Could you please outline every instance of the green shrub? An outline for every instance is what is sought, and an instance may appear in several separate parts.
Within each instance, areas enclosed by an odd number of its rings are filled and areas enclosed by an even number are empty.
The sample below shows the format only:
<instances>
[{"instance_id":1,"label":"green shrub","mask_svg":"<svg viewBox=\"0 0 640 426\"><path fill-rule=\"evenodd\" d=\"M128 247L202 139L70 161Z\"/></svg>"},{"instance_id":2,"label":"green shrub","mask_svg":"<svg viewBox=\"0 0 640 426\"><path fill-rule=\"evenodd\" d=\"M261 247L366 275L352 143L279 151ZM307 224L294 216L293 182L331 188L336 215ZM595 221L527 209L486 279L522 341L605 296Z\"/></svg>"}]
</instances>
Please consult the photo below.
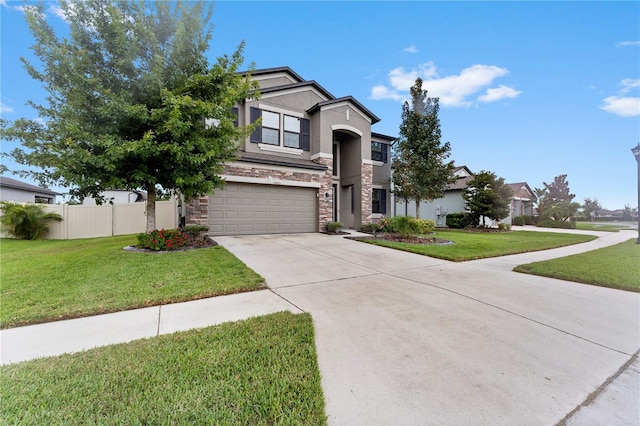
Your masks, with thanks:
<instances>
[{"instance_id":1,"label":"green shrub","mask_svg":"<svg viewBox=\"0 0 640 426\"><path fill-rule=\"evenodd\" d=\"M576 229L576 224L575 222L567 221L559 221L548 219L540 221L537 225L539 227L553 228L572 229Z\"/></svg>"},{"instance_id":2,"label":"green shrub","mask_svg":"<svg viewBox=\"0 0 640 426\"><path fill-rule=\"evenodd\" d=\"M137 236L138 240L137 248L145 248L157 251L174 250L188 246L189 242L188 235L177 229L166 230L162 229L163 230L154 230L148 233L142 233Z\"/></svg>"},{"instance_id":3,"label":"green shrub","mask_svg":"<svg viewBox=\"0 0 640 426\"><path fill-rule=\"evenodd\" d=\"M2 214L0 218L0 223L3 229L7 231L10 235L18 239L33 240L41 238L43 234L47 233L50 228L47 222L51 220L60 221L64 219L57 213L46 212L44 205L31 203L23 204L11 202L0 202L0 210Z\"/></svg>"},{"instance_id":4,"label":"green shrub","mask_svg":"<svg viewBox=\"0 0 640 426\"><path fill-rule=\"evenodd\" d=\"M382 227L379 223L373 222L369 223L365 223L361 225L360 230L361 232L370 233L375 235L379 232L381 231Z\"/></svg>"},{"instance_id":5,"label":"green shrub","mask_svg":"<svg viewBox=\"0 0 640 426\"><path fill-rule=\"evenodd\" d=\"M391 220L393 232L399 234L403 237L408 237L412 235L420 234L421 229L420 225L418 221L412 217L408 216L396 216Z\"/></svg>"},{"instance_id":6,"label":"green shrub","mask_svg":"<svg viewBox=\"0 0 640 426\"><path fill-rule=\"evenodd\" d=\"M332 233L337 233L338 230L343 227L343 224L340 222L327 222L326 225L327 232Z\"/></svg>"},{"instance_id":7,"label":"green shrub","mask_svg":"<svg viewBox=\"0 0 640 426\"><path fill-rule=\"evenodd\" d=\"M537 225L537 224L539 220L539 216L527 215L525 215L521 217L523 217L525 221L525 225L533 225L533 226Z\"/></svg>"},{"instance_id":8,"label":"green shrub","mask_svg":"<svg viewBox=\"0 0 640 426\"><path fill-rule=\"evenodd\" d=\"M498 225L498 229L501 231L510 231L511 229L511 225L503 223L499 223Z\"/></svg>"},{"instance_id":9,"label":"green shrub","mask_svg":"<svg viewBox=\"0 0 640 426\"><path fill-rule=\"evenodd\" d=\"M393 226L394 226L393 222L391 218L382 218L378 223L381 232L392 233L396 232L395 231Z\"/></svg>"},{"instance_id":10,"label":"green shrub","mask_svg":"<svg viewBox=\"0 0 640 426\"><path fill-rule=\"evenodd\" d=\"M525 225L525 218L522 216L517 216L512 219L512 224L515 226L521 226Z\"/></svg>"},{"instance_id":11,"label":"green shrub","mask_svg":"<svg viewBox=\"0 0 640 426\"><path fill-rule=\"evenodd\" d=\"M450 228L461 229L469 227L477 227L479 224L479 217L471 213L461 212L456 213L451 213L447 214L446 219L446 225Z\"/></svg>"},{"instance_id":12,"label":"green shrub","mask_svg":"<svg viewBox=\"0 0 640 426\"><path fill-rule=\"evenodd\" d=\"M423 219L413 219L417 224L418 229L420 234L429 234L433 232L435 228L435 223L433 220Z\"/></svg>"},{"instance_id":13,"label":"green shrub","mask_svg":"<svg viewBox=\"0 0 640 426\"><path fill-rule=\"evenodd\" d=\"M199 235L200 233L208 231L209 227L202 225L186 225L185 227L180 230L183 232L189 235L192 239L196 239Z\"/></svg>"}]
</instances>

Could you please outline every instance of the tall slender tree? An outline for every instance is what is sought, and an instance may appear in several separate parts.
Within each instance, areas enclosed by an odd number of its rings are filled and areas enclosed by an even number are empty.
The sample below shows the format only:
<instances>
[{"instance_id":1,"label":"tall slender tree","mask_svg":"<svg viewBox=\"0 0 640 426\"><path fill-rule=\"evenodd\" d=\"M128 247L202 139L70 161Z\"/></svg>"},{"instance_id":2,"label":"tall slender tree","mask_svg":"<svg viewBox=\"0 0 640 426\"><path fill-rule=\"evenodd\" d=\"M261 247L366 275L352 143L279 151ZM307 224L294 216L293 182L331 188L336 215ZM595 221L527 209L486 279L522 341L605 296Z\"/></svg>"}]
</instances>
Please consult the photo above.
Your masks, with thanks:
<instances>
[{"instance_id":1,"label":"tall slender tree","mask_svg":"<svg viewBox=\"0 0 640 426\"><path fill-rule=\"evenodd\" d=\"M410 89L411 103L404 102L398 140L396 144L393 156L393 172L392 179L396 194L402 198L415 201L416 205L416 217L420 219L420 202L442 198L447 187L455 182L456 178L453 174L453 162L445 160L450 156L451 147L449 142L442 144L441 139L440 121L438 117L439 107L439 98L430 98L427 91L422 89L423 82L419 77Z\"/></svg>"},{"instance_id":2,"label":"tall slender tree","mask_svg":"<svg viewBox=\"0 0 640 426\"><path fill-rule=\"evenodd\" d=\"M30 102L39 114L39 120L19 119L12 123L2 121L0 135L5 139L21 141L22 146L11 153L18 163L39 167L41 171L30 173L43 184L56 184L71 188L71 195L81 198L92 196L98 199L106 188L143 189L148 192L147 215L147 230L155 229L155 201L158 194L178 192L189 198L207 193L223 184L219 175L225 162L235 157L238 140L246 136L251 129L235 127L232 109L236 103L258 95L250 74L239 75L238 70L243 62L243 44L230 56L224 55L210 66L205 55L211 40L213 4L206 2L169 2L73 0L60 2L69 30L68 37L58 35L47 22L43 5L25 7L27 21L35 40L32 48L40 63L34 64L21 58L30 77L41 82L48 95L46 103L40 105Z\"/></svg>"}]
</instances>

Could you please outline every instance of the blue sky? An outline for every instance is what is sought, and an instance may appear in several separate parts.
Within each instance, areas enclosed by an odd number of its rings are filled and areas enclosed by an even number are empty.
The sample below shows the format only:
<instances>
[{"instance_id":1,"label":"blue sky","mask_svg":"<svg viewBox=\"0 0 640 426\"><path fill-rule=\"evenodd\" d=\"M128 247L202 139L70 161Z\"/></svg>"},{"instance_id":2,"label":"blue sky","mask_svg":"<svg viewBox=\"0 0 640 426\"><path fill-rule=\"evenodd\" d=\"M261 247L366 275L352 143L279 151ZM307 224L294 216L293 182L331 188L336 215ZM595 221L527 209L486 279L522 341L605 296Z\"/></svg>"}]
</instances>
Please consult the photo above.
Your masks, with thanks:
<instances>
[{"instance_id":1,"label":"blue sky","mask_svg":"<svg viewBox=\"0 0 640 426\"><path fill-rule=\"evenodd\" d=\"M637 165L630 150L640 141L640 2L320 2L292 1L274 2L218 1L215 7L210 59L233 51L243 39L246 43L244 54L247 65L253 61L257 68L288 66L307 80L315 80L336 97L352 95L382 119L372 130L396 137L401 117L401 105L417 76L422 77L430 96L439 97L442 140L451 142L453 161L474 171L491 170L511 183L525 181L533 188L552 181L555 176L565 174L578 203L586 197L597 198L605 208L615 209L637 204ZM3 118L35 117L35 112L24 105L28 99L42 100L45 92L27 74L17 58L30 55L31 38L19 7L24 3L1 0L1 113ZM51 24L62 28L65 22L56 15L56 2L46 3ZM3 142L3 152L13 147Z\"/></svg>"}]
</instances>

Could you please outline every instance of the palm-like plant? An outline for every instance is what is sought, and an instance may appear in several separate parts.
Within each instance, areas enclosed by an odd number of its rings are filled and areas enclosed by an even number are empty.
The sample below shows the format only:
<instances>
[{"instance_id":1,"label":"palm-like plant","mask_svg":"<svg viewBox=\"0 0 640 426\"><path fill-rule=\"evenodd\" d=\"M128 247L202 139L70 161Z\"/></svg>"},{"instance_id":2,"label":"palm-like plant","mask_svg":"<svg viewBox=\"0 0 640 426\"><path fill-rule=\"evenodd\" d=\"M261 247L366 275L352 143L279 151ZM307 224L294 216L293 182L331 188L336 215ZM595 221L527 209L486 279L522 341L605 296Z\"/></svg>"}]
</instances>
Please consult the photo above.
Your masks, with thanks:
<instances>
[{"instance_id":1,"label":"palm-like plant","mask_svg":"<svg viewBox=\"0 0 640 426\"><path fill-rule=\"evenodd\" d=\"M2 202L0 205L0 224L3 230L5 230L12 236L19 239L23 239L34 240L39 238L45 233L49 231L49 220L62 221L63 217L56 213L46 212L44 206L32 203L22 204L11 202Z\"/></svg>"}]
</instances>

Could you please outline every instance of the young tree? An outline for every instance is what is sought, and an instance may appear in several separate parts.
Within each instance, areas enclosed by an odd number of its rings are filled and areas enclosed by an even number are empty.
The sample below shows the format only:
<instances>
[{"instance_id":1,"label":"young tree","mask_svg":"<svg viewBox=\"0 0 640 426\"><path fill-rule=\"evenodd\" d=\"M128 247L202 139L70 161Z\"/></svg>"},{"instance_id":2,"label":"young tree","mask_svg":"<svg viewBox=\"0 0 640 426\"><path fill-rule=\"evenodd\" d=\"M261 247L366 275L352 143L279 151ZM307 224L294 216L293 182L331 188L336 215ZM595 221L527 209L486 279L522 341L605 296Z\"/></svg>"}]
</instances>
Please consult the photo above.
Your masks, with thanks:
<instances>
[{"instance_id":1,"label":"young tree","mask_svg":"<svg viewBox=\"0 0 640 426\"><path fill-rule=\"evenodd\" d=\"M504 179L497 177L495 173L485 171L481 171L469 182L463 196L467 204L467 209L472 213L482 218L483 225L485 225L485 217L498 221L509 216L510 210L510 202L513 195L513 191L509 185L505 183Z\"/></svg>"},{"instance_id":2,"label":"young tree","mask_svg":"<svg viewBox=\"0 0 640 426\"><path fill-rule=\"evenodd\" d=\"M567 175L563 174L555 177L553 182L549 183L543 182L545 189L545 193L544 197L545 207L544 217L560 221L566 221L576 214L580 204L572 202L575 194L570 194L569 183L566 179Z\"/></svg>"},{"instance_id":3,"label":"young tree","mask_svg":"<svg viewBox=\"0 0 640 426\"><path fill-rule=\"evenodd\" d=\"M453 162L444 162L450 155L451 146L449 142L442 144L440 126L438 115L439 109L438 98L427 98L427 91L422 89L422 81L419 77L410 89L411 103L407 102L403 103L402 121L399 132L399 136L393 155L393 174L392 179L396 194L402 198L416 201L416 217L420 219L420 211L419 206L421 201L429 201L443 197L447 187L455 182L456 178L453 174Z\"/></svg>"},{"instance_id":4,"label":"young tree","mask_svg":"<svg viewBox=\"0 0 640 426\"><path fill-rule=\"evenodd\" d=\"M240 75L237 70L243 62L242 45L230 56L222 56L210 67L205 55L211 38L212 3L203 2L73 1L60 3L70 30L68 37L60 37L46 21L43 6L25 8L27 20L35 41L32 48L40 63L35 65L22 58L29 76L41 82L48 94L47 103L42 105L31 104L39 114L39 120L19 119L12 123L2 122L0 136L23 143L11 153L18 163L42 168L41 172L21 172L33 176L42 183L71 187L71 195L81 198L91 196L100 199L100 193L106 188L143 189L148 192L147 215L147 231L155 228L155 197L170 192L179 192L188 198L207 193L223 184L219 175L225 161L235 158L237 142L251 129L235 127L232 109L236 103L257 95L249 74Z\"/></svg>"}]
</instances>

